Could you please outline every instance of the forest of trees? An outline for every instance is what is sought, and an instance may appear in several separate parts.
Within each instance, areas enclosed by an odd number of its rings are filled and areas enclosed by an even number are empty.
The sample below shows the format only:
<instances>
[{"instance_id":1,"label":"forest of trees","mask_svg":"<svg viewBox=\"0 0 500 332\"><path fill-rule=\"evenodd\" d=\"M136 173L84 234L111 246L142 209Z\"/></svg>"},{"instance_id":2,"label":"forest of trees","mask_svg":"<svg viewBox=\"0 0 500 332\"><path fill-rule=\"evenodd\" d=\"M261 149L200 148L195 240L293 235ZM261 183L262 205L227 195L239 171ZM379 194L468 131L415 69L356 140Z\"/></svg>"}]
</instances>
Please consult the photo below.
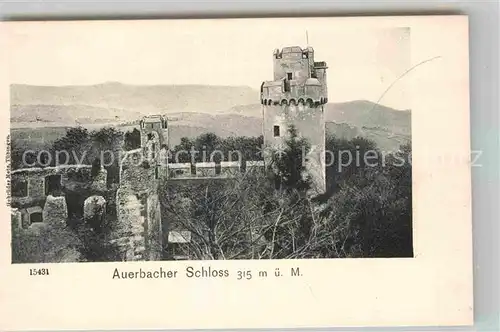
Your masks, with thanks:
<instances>
[{"instance_id":1,"label":"forest of trees","mask_svg":"<svg viewBox=\"0 0 500 332\"><path fill-rule=\"evenodd\" d=\"M412 233L411 156L411 143L401 146L398 152L386 153L378 150L374 142L360 137L346 141L332 136L326 138L326 150L331 151L350 151L351 155L371 153L378 162L347 163L343 160L326 158L327 192L320 196L312 197L307 193L311 182L303 175L302 148L308 149L308 142L300 138L292 128L283 153L275 156L269 172L248 171L231 180L203 182L161 186L162 218L168 221L168 228L191 231L191 240L186 246L190 259L261 259L371 257L411 257L413 253ZM111 220L97 237L78 227L45 230L43 236L13 234L13 255L20 261L57 261L69 256L84 261L107 261L115 259L114 248L106 242L114 227ZM140 134L136 129L125 133L109 127L90 132L83 128L70 128L65 136L53 142L49 150L52 154L59 150L76 151L69 163L93 164L101 157L100 151L107 150L115 153L140 147ZM192 149L205 152L222 151L226 157L232 151L241 151L243 160L259 160L263 137L234 137L222 138L209 132L194 139L183 138L180 144L172 148L172 155L181 150L188 151ZM13 169L21 167L23 148L13 140L11 144L11 163ZM107 167L109 184L118 182L118 157ZM191 156L184 154L179 162L190 162ZM35 166L38 160L27 160ZM166 259L171 259L166 249Z\"/></svg>"},{"instance_id":2,"label":"forest of trees","mask_svg":"<svg viewBox=\"0 0 500 332\"><path fill-rule=\"evenodd\" d=\"M303 174L302 151L309 148L307 141L298 137L293 127L283 154L274 154L272 171L264 173L252 171L230 181L211 181L204 183L179 185L175 187L163 186L163 213L171 224L170 228L191 231L191 241L184 246L184 253L192 259L260 259L370 257L411 257L413 253L412 243L411 188L411 151L410 144L402 146L399 151L385 155L377 149L373 142L362 138L344 140L328 137L326 147L328 151L348 151L353 155L371 152L370 160L339 167L339 163L348 164L345 160L327 160L327 191L323 196L311 197L308 193L311 183Z\"/></svg>"},{"instance_id":3,"label":"forest of trees","mask_svg":"<svg viewBox=\"0 0 500 332\"><path fill-rule=\"evenodd\" d=\"M218 162L222 161L255 160L262 160L260 152L263 142L263 136L257 137L219 137L213 133L204 133L193 139L186 137L181 138L181 142L171 149L170 158L170 162L184 163L193 161L198 162L206 162L211 161ZM195 150L195 154L190 152ZM179 153L180 151L188 153ZM212 160L209 159L213 156Z\"/></svg>"},{"instance_id":4,"label":"forest of trees","mask_svg":"<svg viewBox=\"0 0 500 332\"><path fill-rule=\"evenodd\" d=\"M34 147L30 146L28 142L19 142L13 139L10 145L11 169L38 167L56 166L56 163L72 165L76 164L91 165L97 162L101 163L105 166L108 176L108 183L117 183L119 174L119 157L123 147L130 144L130 133L125 134L121 131L113 127L104 127L99 130L89 131L86 128L80 127L67 128L66 135L51 143L41 147L38 146Z\"/></svg>"}]
</instances>

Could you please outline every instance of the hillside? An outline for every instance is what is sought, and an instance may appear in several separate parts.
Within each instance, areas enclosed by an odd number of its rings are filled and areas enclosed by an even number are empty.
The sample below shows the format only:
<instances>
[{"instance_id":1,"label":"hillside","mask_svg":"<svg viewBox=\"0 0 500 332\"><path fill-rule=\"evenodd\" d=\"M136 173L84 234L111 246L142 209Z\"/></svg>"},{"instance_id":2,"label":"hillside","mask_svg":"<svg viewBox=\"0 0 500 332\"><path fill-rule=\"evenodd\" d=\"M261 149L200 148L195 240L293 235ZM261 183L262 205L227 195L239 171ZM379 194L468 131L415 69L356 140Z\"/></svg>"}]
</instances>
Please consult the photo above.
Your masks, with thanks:
<instances>
[{"instance_id":1,"label":"hillside","mask_svg":"<svg viewBox=\"0 0 500 332\"><path fill-rule=\"evenodd\" d=\"M376 129L384 129L402 134L411 135L411 112L408 110L397 110L365 100L352 101L341 103L332 103L328 104L325 113L326 121L351 124L355 126Z\"/></svg>"},{"instance_id":2,"label":"hillside","mask_svg":"<svg viewBox=\"0 0 500 332\"><path fill-rule=\"evenodd\" d=\"M252 103L259 99L258 91L248 87L239 87L196 85L130 85L110 82L102 84L83 86L60 86L56 87L50 86L11 85L11 105L72 105L76 104L97 107L133 110L143 114L154 113L215 111L228 109L236 105Z\"/></svg>"},{"instance_id":3,"label":"hillside","mask_svg":"<svg viewBox=\"0 0 500 332\"><path fill-rule=\"evenodd\" d=\"M255 102L258 98L258 92L250 87L233 87L193 85L175 86L160 85L154 86L138 86L115 83L107 83L91 86L75 86L49 87L18 85L11 85L11 128L29 128L29 132L41 127L60 127L80 125L90 128L100 127L110 125L118 126L125 130L132 124L136 124L143 115L154 113L166 114L169 120L171 141L175 146L183 136L194 137L207 132L213 132L221 137L234 136L260 136L262 131L262 106ZM327 133L348 138L360 136L372 139L384 149L392 149L408 139L411 134L411 112L398 110L363 100L338 103L330 103L326 105L325 118L327 122Z\"/></svg>"},{"instance_id":4,"label":"hillside","mask_svg":"<svg viewBox=\"0 0 500 332\"><path fill-rule=\"evenodd\" d=\"M338 138L349 140L358 137L363 137L371 140L376 143L378 148L382 151L388 152L397 150L402 145L408 143L410 139L410 135L400 134L395 133L395 132L380 128L358 127L352 126L346 123L326 122L325 126L327 135L333 135Z\"/></svg>"},{"instance_id":5,"label":"hillside","mask_svg":"<svg viewBox=\"0 0 500 332\"><path fill-rule=\"evenodd\" d=\"M325 113L325 121L329 122L346 123L357 126L389 128L402 133L410 134L411 118L410 120L411 112L408 110L396 110L389 107L364 100L357 100L340 103L327 103ZM260 104L236 105L224 113L243 114L249 116L262 117L262 110Z\"/></svg>"},{"instance_id":6,"label":"hillside","mask_svg":"<svg viewBox=\"0 0 500 332\"><path fill-rule=\"evenodd\" d=\"M22 124L29 126L29 124L36 124L41 125L45 124L50 125L66 126L84 124L117 123L115 122L134 120L142 117L141 113L125 109L108 108L77 104L64 105L34 104L23 105L13 104L11 107L11 122L18 126Z\"/></svg>"},{"instance_id":7,"label":"hillside","mask_svg":"<svg viewBox=\"0 0 500 332\"><path fill-rule=\"evenodd\" d=\"M205 133L211 132L221 137L238 136L257 136L261 135L262 129L262 121L257 118L231 114L212 115L204 113L173 113L168 115L169 125L169 138L172 145L178 145L182 137L188 137L193 138ZM132 130L134 126L127 125L125 126L120 126L121 130Z\"/></svg>"}]
</instances>

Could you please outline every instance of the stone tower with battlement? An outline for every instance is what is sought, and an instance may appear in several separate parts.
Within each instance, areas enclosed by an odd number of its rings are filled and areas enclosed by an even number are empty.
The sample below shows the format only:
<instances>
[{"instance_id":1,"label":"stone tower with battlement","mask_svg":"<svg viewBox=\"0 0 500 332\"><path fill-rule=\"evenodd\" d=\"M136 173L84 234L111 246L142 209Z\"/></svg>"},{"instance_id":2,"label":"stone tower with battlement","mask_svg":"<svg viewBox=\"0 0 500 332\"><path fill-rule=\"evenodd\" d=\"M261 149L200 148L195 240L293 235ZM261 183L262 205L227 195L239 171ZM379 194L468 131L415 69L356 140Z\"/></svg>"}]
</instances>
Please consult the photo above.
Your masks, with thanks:
<instances>
[{"instance_id":1,"label":"stone tower with battlement","mask_svg":"<svg viewBox=\"0 0 500 332\"><path fill-rule=\"evenodd\" d=\"M117 218L121 229L117 233L118 237L115 241L119 246L122 253L122 260L127 261L161 260L163 236L160 199L161 179L167 177L168 128L166 117L159 115L144 117L140 122L141 147L134 150L127 151L120 163L120 183L116 193Z\"/></svg>"},{"instance_id":2,"label":"stone tower with battlement","mask_svg":"<svg viewBox=\"0 0 500 332\"><path fill-rule=\"evenodd\" d=\"M155 167L155 173L157 178L162 177L167 175L168 151L168 127L167 118L162 115L151 115L143 118L140 122L141 144L144 159L150 163L151 167Z\"/></svg>"},{"instance_id":3,"label":"stone tower with battlement","mask_svg":"<svg viewBox=\"0 0 500 332\"><path fill-rule=\"evenodd\" d=\"M295 46L293 47L285 47L281 50L276 49L273 54L274 70L274 76L272 81L264 81L261 86L261 101L263 113L263 129L264 143L266 147L278 148L283 145L288 133L288 129L293 125L297 130L299 136L307 139L312 147L305 159L307 174L312 180L313 190L318 193L324 192L326 188L325 159L325 129L324 108L328 100L326 73L327 65L324 61L316 62L314 58L314 51L312 47L303 48ZM271 156L267 155L264 160L268 163Z\"/></svg>"}]
</instances>

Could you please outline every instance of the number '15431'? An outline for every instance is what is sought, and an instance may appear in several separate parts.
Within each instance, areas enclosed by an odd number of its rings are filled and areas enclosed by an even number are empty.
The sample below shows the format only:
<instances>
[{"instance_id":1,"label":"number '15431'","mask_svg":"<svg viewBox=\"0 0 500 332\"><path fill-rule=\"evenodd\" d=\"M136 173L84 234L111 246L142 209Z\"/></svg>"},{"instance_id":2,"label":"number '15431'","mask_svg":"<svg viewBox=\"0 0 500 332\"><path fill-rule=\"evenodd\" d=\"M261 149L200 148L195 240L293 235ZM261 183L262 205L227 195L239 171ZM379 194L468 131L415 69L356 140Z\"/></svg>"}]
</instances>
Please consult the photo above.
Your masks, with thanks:
<instances>
[{"instance_id":1,"label":"number '15431'","mask_svg":"<svg viewBox=\"0 0 500 332\"><path fill-rule=\"evenodd\" d=\"M49 275L49 270L46 268L42 268L38 269L30 269L29 272L31 276L44 275Z\"/></svg>"}]
</instances>

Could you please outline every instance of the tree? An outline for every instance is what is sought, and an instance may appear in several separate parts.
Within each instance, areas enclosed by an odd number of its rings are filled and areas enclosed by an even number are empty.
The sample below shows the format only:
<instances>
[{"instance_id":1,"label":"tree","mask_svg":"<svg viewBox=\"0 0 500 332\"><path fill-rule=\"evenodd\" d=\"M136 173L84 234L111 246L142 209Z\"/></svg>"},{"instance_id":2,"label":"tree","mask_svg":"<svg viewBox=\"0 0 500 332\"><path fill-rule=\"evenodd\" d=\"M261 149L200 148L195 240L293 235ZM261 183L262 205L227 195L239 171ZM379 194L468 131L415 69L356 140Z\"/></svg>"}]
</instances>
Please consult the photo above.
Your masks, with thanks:
<instances>
[{"instance_id":1,"label":"tree","mask_svg":"<svg viewBox=\"0 0 500 332\"><path fill-rule=\"evenodd\" d=\"M194 141L186 137L182 137L180 143L181 144L176 145L171 152L169 162L174 163L187 163L191 162L191 150L194 145Z\"/></svg>"},{"instance_id":2,"label":"tree","mask_svg":"<svg viewBox=\"0 0 500 332\"><path fill-rule=\"evenodd\" d=\"M191 241L187 243L192 259L226 259L261 258L266 246L263 229L269 226L268 215L264 212L262 199L269 195L260 195L264 192L269 192L269 188L265 188L267 183L246 173L242 177L227 181L209 180L202 182L180 184L175 187L162 186L162 213L170 222L170 230L177 229L190 231L192 235Z\"/></svg>"},{"instance_id":3,"label":"tree","mask_svg":"<svg viewBox=\"0 0 500 332\"><path fill-rule=\"evenodd\" d=\"M307 251L303 248L310 242L313 207L306 194L310 181L303 176L304 166L301 161L303 152L308 152L309 147L306 141L297 137L297 133L292 127L290 138L286 141L287 145L282 154L276 160L276 174L261 174L255 170L248 170L230 181L208 180L204 182L188 183L174 187L161 186L164 190L162 198L163 213L170 222L170 229L179 229L191 231L192 236L191 241L187 244L194 259L248 259L253 258L266 259L293 258L296 254ZM235 148L239 144L259 141L249 139L217 141L214 136L205 136L198 142L217 142L224 146L223 149ZM274 182L277 178L283 185L283 190L275 190ZM211 149L217 144L209 144Z\"/></svg>"},{"instance_id":4,"label":"tree","mask_svg":"<svg viewBox=\"0 0 500 332\"><path fill-rule=\"evenodd\" d=\"M140 148L141 146L141 135L140 131L136 128L135 127L132 131L128 131L125 133L124 140L124 150L128 151Z\"/></svg>"},{"instance_id":5,"label":"tree","mask_svg":"<svg viewBox=\"0 0 500 332\"><path fill-rule=\"evenodd\" d=\"M296 190L302 193L304 193L311 188L311 181L306 174L306 164L304 159L310 150L310 145L305 138L299 138L297 130L294 126L291 126L288 131L289 135L285 140L283 146L272 152L272 157L271 166L274 171L274 181L281 189L291 191Z\"/></svg>"},{"instance_id":6,"label":"tree","mask_svg":"<svg viewBox=\"0 0 500 332\"><path fill-rule=\"evenodd\" d=\"M98 131L94 131L91 133L92 143L92 161L98 158L101 160L102 165L104 165L107 171L107 183L117 183L119 180L120 157L123 144L123 132L117 130L113 127L104 127Z\"/></svg>"},{"instance_id":7,"label":"tree","mask_svg":"<svg viewBox=\"0 0 500 332\"><path fill-rule=\"evenodd\" d=\"M23 154L23 150L16 141L17 140L11 140L10 134L7 138L7 145L9 149L7 156L7 163L10 163L10 167L12 170L20 168L22 168L23 164L22 159Z\"/></svg>"},{"instance_id":8,"label":"tree","mask_svg":"<svg viewBox=\"0 0 500 332\"><path fill-rule=\"evenodd\" d=\"M221 140L216 134L212 133L206 133L197 137L194 142L194 149L199 152L195 157L197 162L206 162L210 161L219 162L221 161L221 157L219 153L214 154L214 160L208 160L214 151L221 151Z\"/></svg>"},{"instance_id":9,"label":"tree","mask_svg":"<svg viewBox=\"0 0 500 332\"><path fill-rule=\"evenodd\" d=\"M196 162L209 161L213 152L213 162L226 161L240 161L240 157L242 162L249 161L262 160L260 152L263 142L263 136L255 137L235 137L231 136L225 138L219 137L213 133L205 133L193 139L185 137L181 138L181 142L172 149L171 154L170 162L184 163L193 161ZM194 155L193 150L197 152Z\"/></svg>"},{"instance_id":10,"label":"tree","mask_svg":"<svg viewBox=\"0 0 500 332\"><path fill-rule=\"evenodd\" d=\"M327 136L325 147L327 153L325 157L326 166L327 195L331 195L342 189L348 183L356 183L363 186L368 184L372 180L371 175L379 171L382 163L382 157L380 152L377 148L375 142L362 137L357 137L351 140L339 139L334 136Z\"/></svg>"},{"instance_id":11,"label":"tree","mask_svg":"<svg viewBox=\"0 0 500 332\"><path fill-rule=\"evenodd\" d=\"M363 138L348 140L328 139L331 147L334 143L335 151L349 151L355 159L357 154L362 159L349 162L345 159L336 160L326 173L331 176L329 184L334 187L319 201L308 196L309 183L302 160L309 150L308 142L298 137L297 133L292 127L283 147L272 159L272 171L265 174L249 170L231 180L211 180L163 185L161 197L162 213L169 222L166 232L173 230L186 230L191 232L191 241L186 243L190 259L278 259L356 257L412 257L411 188L411 145L402 146L400 151L388 155L386 159L373 142ZM246 144L252 140L230 138L217 141L225 152L240 144ZM367 154L371 155L369 159L362 158ZM186 138L182 144L190 143Z\"/></svg>"},{"instance_id":12,"label":"tree","mask_svg":"<svg viewBox=\"0 0 500 332\"><path fill-rule=\"evenodd\" d=\"M331 234L330 240L326 241L322 247L316 248L324 255L338 257L409 257L413 256L412 239L411 178L410 145L404 145L399 152L388 155L385 161L385 165L381 163L379 167L370 168L363 173L357 173L344 179L342 185L330 198L322 212L322 217L325 221L325 228L321 229L324 238ZM365 176L360 178L360 174Z\"/></svg>"},{"instance_id":13,"label":"tree","mask_svg":"<svg viewBox=\"0 0 500 332\"><path fill-rule=\"evenodd\" d=\"M90 164L88 155L92 145L91 137L87 129L82 127L74 127L67 129L65 136L58 139L53 143L52 148L53 163L55 163L57 154L60 159L59 164Z\"/></svg>"},{"instance_id":14,"label":"tree","mask_svg":"<svg viewBox=\"0 0 500 332\"><path fill-rule=\"evenodd\" d=\"M239 157L243 161L250 161L263 160L262 156L260 152L263 144L263 137L262 135L258 137L235 137L231 136L221 140L220 148L224 155L228 161L236 161Z\"/></svg>"}]
</instances>

